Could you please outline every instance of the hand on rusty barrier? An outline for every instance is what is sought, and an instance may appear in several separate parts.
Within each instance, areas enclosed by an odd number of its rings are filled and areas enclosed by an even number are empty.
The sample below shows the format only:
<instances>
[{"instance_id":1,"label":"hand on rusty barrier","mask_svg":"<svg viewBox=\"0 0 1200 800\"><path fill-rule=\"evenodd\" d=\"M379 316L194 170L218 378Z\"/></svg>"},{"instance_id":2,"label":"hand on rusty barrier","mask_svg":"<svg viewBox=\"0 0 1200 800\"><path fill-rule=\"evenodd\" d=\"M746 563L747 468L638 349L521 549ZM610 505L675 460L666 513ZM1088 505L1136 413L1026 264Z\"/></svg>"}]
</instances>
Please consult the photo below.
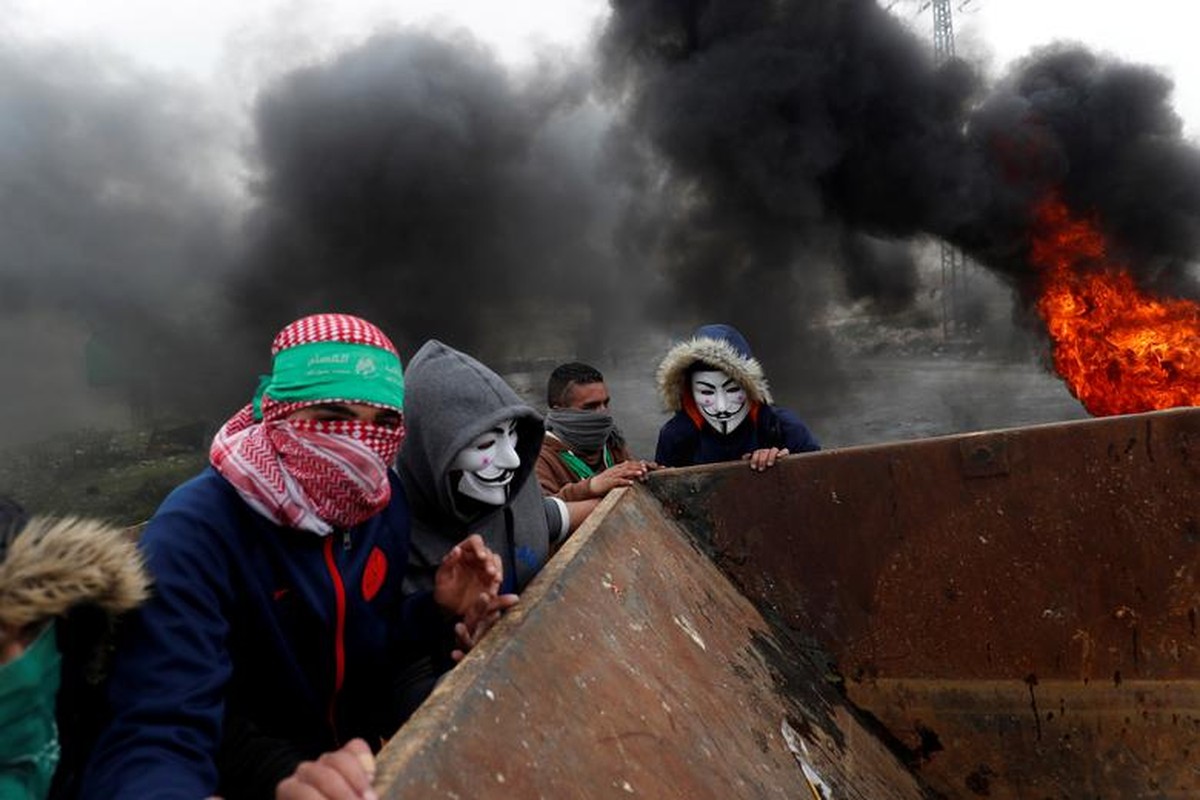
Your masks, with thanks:
<instances>
[{"instance_id":1,"label":"hand on rusty barrier","mask_svg":"<svg viewBox=\"0 0 1200 800\"><path fill-rule=\"evenodd\" d=\"M649 472L660 467L656 463L636 459L632 459L614 465L588 479L587 488L592 497L604 497L614 488L631 486L638 481L644 481Z\"/></svg>"},{"instance_id":2,"label":"hand on rusty barrier","mask_svg":"<svg viewBox=\"0 0 1200 800\"><path fill-rule=\"evenodd\" d=\"M452 651L451 656L455 662L461 661L465 656L482 638L500 618L505 611L517 604L519 597L515 594L507 594L495 596L480 593L473 607L472 612L464 616L464 620L455 625L455 634L458 647Z\"/></svg>"},{"instance_id":3,"label":"hand on rusty barrier","mask_svg":"<svg viewBox=\"0 0 1200 800\"><path fill-rule=\"evenodd\" d=\"M280 783L275 790L275 800L378 800L372 786L375 770L375 760L368 745L361 739L355 738L338 750L324 753L315 761L302 762L291 776Z\"/></svg>"},{"instance_id":4,"label":"hand on rusty barrier","mask_svg":"<svg viewBox=\"0 0 1200 800\"><path fill-rule=\"evenodd\" d=\"M503 568L500 557L489 549L478 534L474 534L453 547L445 556L435 576L434 601L442 608L454 616L465 617L472 612L480 594L495 598L501 585Z\"/></svg>"},{"instance_id":5,"label":"hand on rusty barrier","mask_svg":"<svg viewBox=\"0 0 1200 800\"><path fill-rule=\"evenodd\" d=\"M762 448L742 456L742 460L749 460L751 469L755 471L764 471L768 468L774 466L777 460L789 454L788 448Z\"/></svg>"}]
</instances>

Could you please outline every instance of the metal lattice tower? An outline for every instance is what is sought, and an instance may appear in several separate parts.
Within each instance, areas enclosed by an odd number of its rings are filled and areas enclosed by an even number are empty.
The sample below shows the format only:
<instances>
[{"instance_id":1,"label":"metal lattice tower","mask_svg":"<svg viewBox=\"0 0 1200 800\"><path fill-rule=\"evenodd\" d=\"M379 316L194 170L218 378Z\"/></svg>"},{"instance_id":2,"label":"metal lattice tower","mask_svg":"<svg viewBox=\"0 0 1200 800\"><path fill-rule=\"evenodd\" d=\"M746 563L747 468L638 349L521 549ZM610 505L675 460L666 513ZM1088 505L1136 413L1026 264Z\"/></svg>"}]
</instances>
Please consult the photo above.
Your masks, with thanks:
<instances>
[{"instance_id":1,"label":"metal lattice tower","mask_svg":"<svg viewBox=\"0 0 1200 800\"><path fill-rule=\"evenodd\" d=\"M939 64L954 56L955 52L951 4L950 0L932 0L933 32L935 62Z\"/></svg>"},{"instance_id":2,"label":"metal lattice tower","mask_svg":"<svg viewBox=\"0 0 1200 800\"><path fill-rule=\"evenodd\" d=\"M944 240L941 244L941 263L942 285L941 301L943 336L947 339L960 320L965 287L967 264L965 255ZM951 0L930 0L933 20L933 35L935 63L941 64L955 55Z\"/></svg>"}]
</instances>

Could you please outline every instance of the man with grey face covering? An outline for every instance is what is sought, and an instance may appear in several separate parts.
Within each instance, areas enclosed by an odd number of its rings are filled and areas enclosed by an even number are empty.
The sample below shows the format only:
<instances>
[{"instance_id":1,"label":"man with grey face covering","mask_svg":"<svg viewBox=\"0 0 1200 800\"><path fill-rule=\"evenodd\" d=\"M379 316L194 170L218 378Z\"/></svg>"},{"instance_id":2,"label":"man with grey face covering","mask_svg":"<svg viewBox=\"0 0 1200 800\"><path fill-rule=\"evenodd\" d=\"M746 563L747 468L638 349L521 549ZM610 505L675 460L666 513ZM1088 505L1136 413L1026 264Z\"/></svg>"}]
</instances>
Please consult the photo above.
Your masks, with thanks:
<instances>
[{"instance_id":1,"label":"man with grey face covering","mask_svg":"<svg viewBox=\"0 0 1200 800\"><path fill-rule=\"evenodd\" d=\"M609 411L610 397L602 375L594 367L577 362L559 365L551 374L547 389L546 435L537 462L536 471L543 493L568 501L583 500L603 497L614 488L631 485L634 481L643 479L656 464L632 458Z\"/></svg>"}]
</instances>

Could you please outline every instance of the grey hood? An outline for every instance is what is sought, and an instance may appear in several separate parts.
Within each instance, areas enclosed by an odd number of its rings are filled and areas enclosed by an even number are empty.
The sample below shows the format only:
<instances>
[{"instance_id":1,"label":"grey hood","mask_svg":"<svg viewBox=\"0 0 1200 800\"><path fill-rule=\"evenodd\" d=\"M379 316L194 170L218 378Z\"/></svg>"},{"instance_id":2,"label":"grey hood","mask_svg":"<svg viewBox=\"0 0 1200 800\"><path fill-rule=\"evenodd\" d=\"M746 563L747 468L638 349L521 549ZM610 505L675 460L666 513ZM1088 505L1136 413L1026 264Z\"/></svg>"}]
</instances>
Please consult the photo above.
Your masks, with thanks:
<instances>
[{"instance_id":1,"label":"grey hood","mask_svg":"<svg viewBox=\"0 0 1200 800\"><path fill-rule=\"evenodd\" d=\"M461 508L451 481L450 466L458 452L480 435L504 420L517 419L517 450L521 463L509 485L509 498L515 497L533 472L544 435L543 420L536 410L524 403L502 378L476 359L436 340L430 340L424 344L412 358L405 373L406 394L404 408L406 434L399 456L400 472L415 516L427 519L450 518L460 525L481 514L471 504Z\"/></svg>"}]
</instances>

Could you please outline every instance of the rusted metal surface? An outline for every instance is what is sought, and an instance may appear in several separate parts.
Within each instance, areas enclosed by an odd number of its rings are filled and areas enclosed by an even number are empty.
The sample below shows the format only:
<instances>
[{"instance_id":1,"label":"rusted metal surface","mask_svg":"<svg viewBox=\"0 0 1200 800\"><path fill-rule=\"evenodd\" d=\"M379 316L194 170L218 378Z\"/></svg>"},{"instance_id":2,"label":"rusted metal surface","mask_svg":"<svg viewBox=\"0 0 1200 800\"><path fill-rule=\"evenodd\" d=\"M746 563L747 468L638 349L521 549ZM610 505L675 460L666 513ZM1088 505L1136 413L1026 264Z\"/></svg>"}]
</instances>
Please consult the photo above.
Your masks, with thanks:
<instances>
[{"instance_id":1,"label":"rusted metal surface","mask_svg":"<svg viewBox=\"0 0 1200 800\"><path fill-rule=\"evenodd\" d=\"M823 663L811 664L803 649L772 629L759 613L669 519L659 504L641 488L612 495L533 583L519 606L445 682L381 753L376 790L390 798L582 798L586 797L753 798L908 800L927 796L916 780L847 707L827 681Z\"/></svg>"},{"instance_id":2,"label":"rusted metal surface","mask_svg":"<svg viewBox=\"0 0 1200 800\"><path fill-rule=\"evenodd\" d=\"M878 718L911 753L923 778L950 797L1041 798L1179 798L1200 796L1200 645L1196 632L1200 601L1200 410L1186 409L795 456L761 475L738 464L670 471L654 475L649 487L741 589L770 616L819 642L845 676L848 698Z\"/></svg>"},{"instance_id":3,"label":"rusted metal surface","mask_svg":"<svg viewBox=\"0 0 1200 800\"><path fill-rule=\"evenodd\" d=\"M927 753L920 770L949 797L1074 798L1195 798L1200 796L1200 681L1124 681L1119 685L1100 686L1073 681L976 680L972 681L879 679L858 684L853 691L856 702L880 712L879 720L892 728L906 746L918 749L936 746L942 749Z\"/></svg>"}]
</instances>

